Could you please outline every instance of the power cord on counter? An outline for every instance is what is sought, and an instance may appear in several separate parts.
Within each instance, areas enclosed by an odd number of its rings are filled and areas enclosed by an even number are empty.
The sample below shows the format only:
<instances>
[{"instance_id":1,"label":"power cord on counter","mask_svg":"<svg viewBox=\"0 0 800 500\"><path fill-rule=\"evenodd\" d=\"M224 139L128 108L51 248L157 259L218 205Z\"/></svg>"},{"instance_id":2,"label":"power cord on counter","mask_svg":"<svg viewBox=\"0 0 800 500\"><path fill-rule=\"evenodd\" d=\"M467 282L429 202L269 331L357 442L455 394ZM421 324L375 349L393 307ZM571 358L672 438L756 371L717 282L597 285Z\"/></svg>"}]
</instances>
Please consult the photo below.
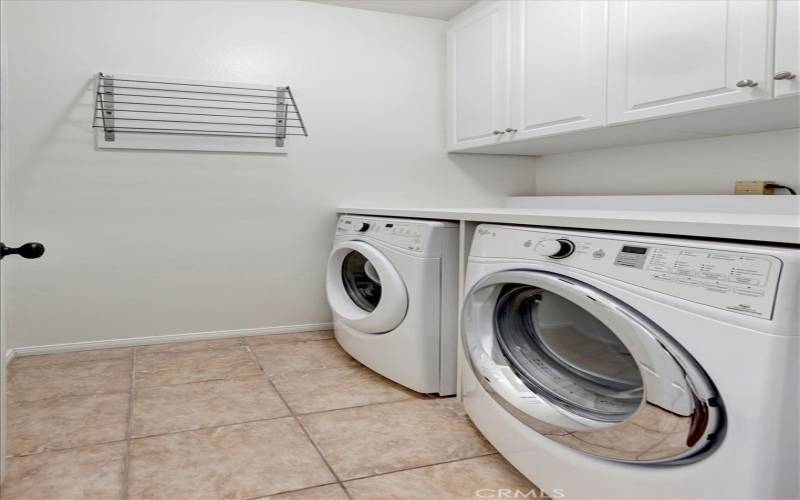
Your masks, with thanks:
<instances>
[{"instance_id":1,"label":"power cord on counter","mask_svg":"<svg viewBox=\"0 0 800 500\"><path fill-rule=\"evenodd\" d=\"M788 191L791 195L797 195L796 191L790 187L788 186L778 184L770 183L772 184L767 184L763 187L773 189L784 189Z\"/></svg>"}]
</instances>

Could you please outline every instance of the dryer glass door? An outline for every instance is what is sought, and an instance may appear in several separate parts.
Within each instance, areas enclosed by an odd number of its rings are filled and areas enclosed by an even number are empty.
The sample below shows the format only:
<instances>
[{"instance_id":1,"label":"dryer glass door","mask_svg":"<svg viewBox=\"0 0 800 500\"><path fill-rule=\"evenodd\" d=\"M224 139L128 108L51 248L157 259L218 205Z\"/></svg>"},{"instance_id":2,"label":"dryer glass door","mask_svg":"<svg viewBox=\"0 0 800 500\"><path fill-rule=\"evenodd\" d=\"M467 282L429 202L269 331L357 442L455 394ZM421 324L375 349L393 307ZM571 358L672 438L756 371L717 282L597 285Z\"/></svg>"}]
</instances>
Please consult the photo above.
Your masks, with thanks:
<instances>
[{"instance_id":1,"label":"dryer glass door","mask_svg":"<svg viewBox=\"0 0 800 500\"><path fill-rule=\"evenodd\" d=\"M500 349L523 382L533 390L546 395L578 414L603 421L614 422L623 421L636 412L642 400L644 384L631 353L614 333L598 319L576 304L557 294L541 288L523 285L507 285L500 291L495 318L496 338Z\"/></svg>"},{"instance_id":2,"label":"dryer glass door","mask_svg":"<svg viewBox=\"0 0 800 500\"><path fill-rule=\"evenodd\" d=\"M381 299L381 281L375 266L361 253L354 249L344 257L342 264L342 278L346 291L348 295L358 307L368 312L374 311Z\"/></svg>"},{"instance_id":3,"label":"dryer glass door","mask_svg":"<svg viewBox=\"0 0 800 500\"><path fill-rule=\"evenodd\" d=\"M468 363L478 381L494 400L523 423L552 440L586 453L612 460L636 463L668 463L702 456L717 442L722 422L722 411L714 387L694 359L663 330L627 304L595 287L567 276L539 271L506 271L492 274L477 283L465 297L462 322L462 339Z\"/></svg>"}]
</instances>

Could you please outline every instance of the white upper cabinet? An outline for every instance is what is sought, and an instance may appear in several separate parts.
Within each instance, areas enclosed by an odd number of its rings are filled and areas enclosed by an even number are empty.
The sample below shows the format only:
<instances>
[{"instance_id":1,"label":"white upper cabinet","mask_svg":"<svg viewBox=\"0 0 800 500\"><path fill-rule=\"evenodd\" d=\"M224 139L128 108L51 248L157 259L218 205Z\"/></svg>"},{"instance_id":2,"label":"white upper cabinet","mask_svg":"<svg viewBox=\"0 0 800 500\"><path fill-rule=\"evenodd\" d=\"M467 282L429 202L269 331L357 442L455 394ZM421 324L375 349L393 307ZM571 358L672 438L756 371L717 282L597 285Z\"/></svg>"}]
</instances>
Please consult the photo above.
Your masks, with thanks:
<instances>
[{"instance_id":1,"label":"white upper cabinet","mask_svg":"<svg viewBox=\"0 0 800 500\"><path fill-rule=\"evenodd\" d=\"M511 129L507 132L513 140L524 139L605 125L606 34L607 2L595 0L581 1L556 1L512 1L511 72L512 79L511 96Z\"/></svg>"},{"instance_id":2,"label":"white upper cabinet","mask_svg":"<svg viewBox=\"0 0 800 500\"><path fill-rule=\"evenodd\" d=\"M447 117L448 151L532 155L800 127L800 0L483 0L451 21L448 28Z\"/></svg>"},{"instance_id":3,"label":"white upper cabinet","mask_svg":"<svg viewBox=\"0 0 800 500\"><path fill-rule=\"evenodd\" d=\"M448 30L448 141L450 149L491 144L504 140L504 129L509 125L508 106L509 91L508 66L509 38L509 4L504 1L481 4L455 19Z\"/></svg>"},{"instance_id":4,"label":"white upper cabinet","mask_svg":"<svg viewBox=\"0 0 800 500\"><path fill-rule=\"evenodd\" d=\"M733 104L771 98L773 75L769 73L769 3L765 0L646 1L642 0L613 0L610 5L609 25L608 106L608 123L616 123L671 115Z\"/></svg>"},{"instance_id":5,"label":"white upper cabinet","mask_svg":"<svg viewBox=\"0 0 800 500\"><path fill-rule=\"evenodd\" d=\"M775 50L775 71L774 76L775 97L781 97L800 94L800 54L800 2L796 0L778 0L777 4Z\"/></svg>"}]
</instances>

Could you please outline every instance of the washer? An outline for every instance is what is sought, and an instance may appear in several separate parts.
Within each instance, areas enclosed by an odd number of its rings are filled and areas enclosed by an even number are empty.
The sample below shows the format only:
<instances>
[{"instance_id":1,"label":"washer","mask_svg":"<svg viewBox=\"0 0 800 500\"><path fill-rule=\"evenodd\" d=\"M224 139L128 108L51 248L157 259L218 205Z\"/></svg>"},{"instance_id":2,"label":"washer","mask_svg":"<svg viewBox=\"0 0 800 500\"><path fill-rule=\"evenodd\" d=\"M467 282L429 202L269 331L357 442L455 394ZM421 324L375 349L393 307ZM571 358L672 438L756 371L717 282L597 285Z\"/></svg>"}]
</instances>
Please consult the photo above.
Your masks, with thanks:
<instances>
[{"instance_id":1,"label":"washer","mask_svg":"<svg viewBox=\"0 0 800 500\"><path fill-rule=\"evenodd\" d=\"M620 234L486 225L476 227L467 268L462 322L463 370L463 398L466 411L480 430L513 465L554 498L798 498L798 351L798 273L800 250L789 248Z\"/></svg>"},{"instance_id":2,"label":"washer","mask_svg":"<svg viewBox=\"0 0 800 500\"><path fill-rule=\"evenodd\" d=\"M418 392L451 395L456 393L458 276L458 224L448 222L354 216L344 215L338 219L333 249L328 260L326 286L328 300L333 313L335 337L344 350L369 368L394 381Z\"/></svg>"}]
</instances>

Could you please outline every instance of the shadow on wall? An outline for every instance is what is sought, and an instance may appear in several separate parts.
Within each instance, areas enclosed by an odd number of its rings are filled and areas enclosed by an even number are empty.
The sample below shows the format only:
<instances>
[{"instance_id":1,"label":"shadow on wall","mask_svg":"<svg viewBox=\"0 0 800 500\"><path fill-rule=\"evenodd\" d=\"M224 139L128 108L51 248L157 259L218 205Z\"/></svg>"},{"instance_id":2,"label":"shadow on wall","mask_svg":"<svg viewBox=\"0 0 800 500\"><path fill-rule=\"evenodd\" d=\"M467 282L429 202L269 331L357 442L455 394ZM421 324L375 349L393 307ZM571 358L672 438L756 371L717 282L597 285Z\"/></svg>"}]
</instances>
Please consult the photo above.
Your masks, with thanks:
<instances>
[{"instance_id":1,"label":"shadow on wall","mask_svg":"<svg viewBox=\"0 0 800 500\"><path fill-rule=\"evenodd\" d=\"M536 194L534 163L536 157L526 156L448 153L447 158L478 185L487 190L493 195L503 198L507 196L532 196Z\"/></svg>"}]
</instances>

